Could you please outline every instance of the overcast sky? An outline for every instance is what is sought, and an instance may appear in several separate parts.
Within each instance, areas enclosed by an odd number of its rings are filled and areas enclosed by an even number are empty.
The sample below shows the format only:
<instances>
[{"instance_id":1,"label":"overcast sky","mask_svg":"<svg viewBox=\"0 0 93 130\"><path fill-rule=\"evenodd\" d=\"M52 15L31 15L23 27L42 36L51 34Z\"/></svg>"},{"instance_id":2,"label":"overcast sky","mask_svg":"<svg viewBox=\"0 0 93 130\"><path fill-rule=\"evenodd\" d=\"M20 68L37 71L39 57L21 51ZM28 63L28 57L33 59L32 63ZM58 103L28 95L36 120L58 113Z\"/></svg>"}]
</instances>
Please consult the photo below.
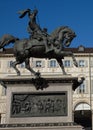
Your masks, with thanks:
<instances>
[{"instance_id":1,"label":"overcast sky","mask_svg":"<svg viewBox=\"0 0 93 130\"><path fill-rule=\"evenodd\" d=\"M41 28L45 27L48 29L48 33L50 33L55 29L60 26L68 26L73 30L74 30L77 36L73 41L71 45L71 47L77 47L82 44L83 45L86 47L93 47L93 0L0 0L0 37L5 34L8 33L15 36L19 38L27 38L29 35L27 31L27 27L28 23L29 20L27 16L21 19L19 17L18 11L23 10L29 8L33 10L35 8L37 8L39 12L38 13L37 21L39 25L40 23Z\"/></svg>"}]
</instances>

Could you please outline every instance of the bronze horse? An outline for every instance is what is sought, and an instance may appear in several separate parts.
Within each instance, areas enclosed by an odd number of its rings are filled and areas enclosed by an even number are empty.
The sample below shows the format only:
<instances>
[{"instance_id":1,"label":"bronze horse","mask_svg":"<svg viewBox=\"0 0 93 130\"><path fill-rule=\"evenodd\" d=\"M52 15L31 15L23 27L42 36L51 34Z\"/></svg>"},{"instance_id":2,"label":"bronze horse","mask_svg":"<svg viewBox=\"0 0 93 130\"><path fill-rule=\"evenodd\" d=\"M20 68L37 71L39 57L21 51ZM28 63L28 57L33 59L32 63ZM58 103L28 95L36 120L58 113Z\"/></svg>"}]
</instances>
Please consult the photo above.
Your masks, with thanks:
<instances>
[{"instance_id":1,"label":"bronze horse","mask_svg":"<svg viewBox=\"0 0 93 130\"><path fill-rule=\"evenodd\" d=\"M0 48L4 48L4 47L12 42L13 44L14 42L14 46L13 49L14 55L16 59L17 60L12 63L12 67L16 70L18 76L19 74L20 76L20 72L16 66L17 65L22 63L25 62L25 65L26 69L27 69L36 76L38 75L38 72L35 72L30 66L30 57L39 58L46 58L50 59L55 58L59 64L63 72L63 74L66 74L62 60L65 56L71 56L73 60L74 65L77 67L78 65L76 60L72 52L68 51L65 51L64 49L65 47L69 47L71 43L71 42L76 35L75 34L69 27L65 26L62 26L60 27L53 31L54 32L49 35L50 36L52 40L54 42L50 44L53 45L53 51L49 53L46 53L45 48L46 50L43 40L39 40L34 38L22 39L20 41L20 39L8 34L7 35L3 35L3 36L0 41Z\"/></svg>"}]
</instances>

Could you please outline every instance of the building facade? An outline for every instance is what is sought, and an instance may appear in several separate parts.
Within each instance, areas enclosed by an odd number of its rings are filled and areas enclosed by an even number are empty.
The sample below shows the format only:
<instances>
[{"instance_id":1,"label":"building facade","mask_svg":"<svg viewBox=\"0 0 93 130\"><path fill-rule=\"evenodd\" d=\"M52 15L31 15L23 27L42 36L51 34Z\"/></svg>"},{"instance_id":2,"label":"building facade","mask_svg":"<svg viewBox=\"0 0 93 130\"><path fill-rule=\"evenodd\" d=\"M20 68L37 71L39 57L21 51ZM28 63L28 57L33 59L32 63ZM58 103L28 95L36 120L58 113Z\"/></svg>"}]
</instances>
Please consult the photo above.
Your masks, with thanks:
<instances>
[{"instance_id":1,"label":"building facade","mask_svg":"<svg viewBox=\"0 0 93 130\"><path fill-rule=\"evenodd\" d=\"M75 67L73 64L72 58L70 57L69 56L64 58L63 61L66 72L72 76L79 77L84 77L85 79L85 81L74 91L73 92L73 120L78 123L85 126L86 127L91 127L93 124L92 122L93 118L93 79L93 48L86 48L82 45L77 48L69 48L65 50L68 51L72 51L78 63L78 67ZM53 75L57 76L62 74L61 68L59 66L56 60L54 59L49 60L47 59L43 59L31 58L30 60L30 64L32 68L36 71L40 71L42 75ZM14 69L11 66L12 61L16 60L15 59L13 55L12 49L6 49L5 51L1 50L0 51L0 76L3 77L7 76L8 75L16 75L16 73ZM5 123L5 119L6 107L6 90L1 84L0 86L0 122L1 124ZM19 65L18 66L18 67L22 75L31 75L31 73L27 70L25 68L25 64L23 63ZM93 130L93 127L92 128Z\"/></svg>"}]
</instances>

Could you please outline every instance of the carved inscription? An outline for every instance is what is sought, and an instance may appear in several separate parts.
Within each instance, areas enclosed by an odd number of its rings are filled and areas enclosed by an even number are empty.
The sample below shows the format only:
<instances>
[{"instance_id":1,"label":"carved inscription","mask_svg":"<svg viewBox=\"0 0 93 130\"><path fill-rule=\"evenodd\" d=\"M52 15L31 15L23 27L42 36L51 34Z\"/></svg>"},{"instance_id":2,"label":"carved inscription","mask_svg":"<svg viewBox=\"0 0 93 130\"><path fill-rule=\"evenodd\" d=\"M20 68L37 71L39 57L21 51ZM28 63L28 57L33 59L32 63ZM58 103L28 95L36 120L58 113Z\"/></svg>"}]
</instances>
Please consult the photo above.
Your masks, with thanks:
<instances>
[{"instance_id":1,"label":"carved inscription","mask_svg":"<svg viewBox=\"0 0 93 130\"><path fill-rule=\"evenodd\" d=\"M56 93L50 92L52 93L14 93L12 94L11 111L11 117L36 117L40 116L38 117L47 116L67 116L67 92L60 92L62 93L58 92Z\"/></svg>"}]
</instances>

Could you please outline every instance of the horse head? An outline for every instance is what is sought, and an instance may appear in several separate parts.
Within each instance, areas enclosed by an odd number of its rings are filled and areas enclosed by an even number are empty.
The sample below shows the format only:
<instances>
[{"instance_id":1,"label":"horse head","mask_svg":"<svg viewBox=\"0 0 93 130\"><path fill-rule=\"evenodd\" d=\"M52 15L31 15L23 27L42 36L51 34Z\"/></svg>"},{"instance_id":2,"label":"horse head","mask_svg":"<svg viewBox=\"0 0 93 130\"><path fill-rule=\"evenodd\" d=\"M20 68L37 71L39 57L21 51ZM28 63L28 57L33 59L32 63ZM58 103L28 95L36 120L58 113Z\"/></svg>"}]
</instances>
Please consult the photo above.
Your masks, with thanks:
<instances>
[{"instance_id":1,"label":"horse head","mask_svg":"<svg viewBox=\"0 0 93 130\"><path fill-rule=\"evenodd\" d=\"M63 43L65 47L69 47L72 41L76 36L75 32L70 29L71 28L66 27L65 26L63 30L62 28L63 38Z\"/></svg>"},{"instance_id":2,"label":"horse head","mask_svg":"<svg viewBox=\"0 0 93 130\"><path fill-rule=\"evenodd\" d=\"M60 42L59 43L59 44L62 43L62 46L67 47L69 47L71 43L71 41L72 41L75 36L76 38L76 36L75 32L70 29L70 28L66 26L62 26L56 29L56 30L51 33L52 40L53 39L54 39Z\"/></svg>"}]
</instances>

